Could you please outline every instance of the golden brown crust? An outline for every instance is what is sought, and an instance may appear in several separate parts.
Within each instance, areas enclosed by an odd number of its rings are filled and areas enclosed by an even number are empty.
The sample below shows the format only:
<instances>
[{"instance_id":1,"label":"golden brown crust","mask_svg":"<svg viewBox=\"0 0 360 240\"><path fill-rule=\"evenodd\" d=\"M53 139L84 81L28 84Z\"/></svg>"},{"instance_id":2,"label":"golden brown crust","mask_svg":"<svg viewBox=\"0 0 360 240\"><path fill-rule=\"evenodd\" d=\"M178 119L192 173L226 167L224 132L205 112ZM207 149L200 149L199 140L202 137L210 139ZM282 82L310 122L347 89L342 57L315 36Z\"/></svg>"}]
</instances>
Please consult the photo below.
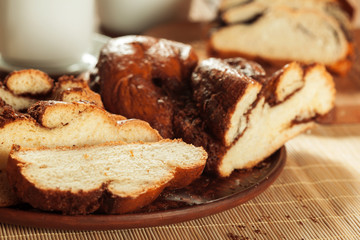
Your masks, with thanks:
<instances>
[{"instance_id":1,"label":"golden brown crust","mask_svg":"<svg viewBox=\"0 0 360 240\"><path fill-rule=\"evenodd\" d=\"M36 69L23 69L25 70L14 71L8 74L4 80L5 85L13 94L18 95L33 95L31 96L47 95L52 89L54 85L54 80L47 74L46 73ZM39 81L41 81L41 85L38 85L40 89L33 89L31 86L35 84L29 84L29 89L24 89L22 90L17 88L17 85L22 83L20 81L19 83L19 78L24 78L22 77L26 77L30 83L34 82L36 78Z\"/></svg>"},{"instance_id":2,"label":"golden brown crust","mask_svg":"<svg viewBox=\"0 0 360 240\"><path fill-rule=\"evenodd\" d=\"M160 194L164 189L166 185L157 186L134 198L129 197L123 198L115 196L109 192L105 192L101 200L101 205L98 211L109 214L121 214L135 211L153 202Z\"/></svg>"},{"instance_id":3,"label":"golden brown crust","mask_svg":"<svg viewBox=\"0 0 360 240\"><path fill-rule=\"evenodd\" d=\"M7 76L4 83L0 81L0 99L1 99L13 107L16 111L26 112L29 107L38 101L51 100L70 102L85 101L92 103L103 108L103 104L100 95L91 90L86 81L80 78L77 78L71 75L69 76L61 76L54 86L53 81L46 73L33 69L26 69L19 71L14 71ZM23 80L29 82L22 84Z\"/></svg>"}]
</instances>

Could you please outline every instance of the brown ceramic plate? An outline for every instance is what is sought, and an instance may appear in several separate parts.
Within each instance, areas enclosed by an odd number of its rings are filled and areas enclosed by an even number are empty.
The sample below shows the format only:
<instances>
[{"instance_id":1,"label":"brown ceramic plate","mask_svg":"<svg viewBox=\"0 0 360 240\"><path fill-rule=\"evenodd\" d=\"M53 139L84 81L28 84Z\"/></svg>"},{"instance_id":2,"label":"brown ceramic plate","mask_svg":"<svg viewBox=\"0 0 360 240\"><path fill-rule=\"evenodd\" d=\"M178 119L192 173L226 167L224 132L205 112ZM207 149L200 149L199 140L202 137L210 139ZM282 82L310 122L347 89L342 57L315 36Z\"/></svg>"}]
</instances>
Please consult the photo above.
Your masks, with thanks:
<instances>
[{"instance_id":1,"label":"brown ceramic plate","mask_svg":"<svg viewBox=\"0 0 360 240\"><path fill-rule=\"evenodd\" d=\"M56 213L49 213L36 210L27 205L23 205L12 208L0 208L0 222L19 225L37 227L80 230L103 230L142 227L147 227L171 224L203 217L223 211L232 208L253 198L262 192L274 182L281 172L286 162L286 150L283 146L271 156L250 170L235 171L232 175L226 178L218 178L203 176L186 188L181 190L164 192L154 203L138 212L120 215L112 215L94 214L82 216L67 216Z\"/></svg>"}]
</instances>

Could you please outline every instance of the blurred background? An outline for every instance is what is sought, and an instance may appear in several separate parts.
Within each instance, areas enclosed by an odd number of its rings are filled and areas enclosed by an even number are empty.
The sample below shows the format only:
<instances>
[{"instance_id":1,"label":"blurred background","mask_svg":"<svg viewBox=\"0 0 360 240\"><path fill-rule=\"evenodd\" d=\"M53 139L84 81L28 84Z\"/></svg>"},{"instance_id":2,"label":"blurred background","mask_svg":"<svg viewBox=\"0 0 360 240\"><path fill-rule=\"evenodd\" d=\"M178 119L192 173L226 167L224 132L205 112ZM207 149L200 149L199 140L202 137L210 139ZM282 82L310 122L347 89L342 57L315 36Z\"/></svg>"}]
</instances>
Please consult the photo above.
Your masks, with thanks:
<instances>
[{"instance_id":1,"label":"blurred background","mask_svg":"<svg viewBox=\"0 0 360 240\"><path fill-rule=\"evenodd\" d=\"M98 0L96 13L97 19L97 27L101 28L102 32L110 36L132 33L142 33L158 25L174 22L182 22L186 21L193 22L208 22L214 20L217 14L218 7L221 1L222 0L151 0L153 1L139 0L136 1L132 0ZM360 16L359 12L360 6L360 0L347 0L347 2L351 4L355 10L353 21L355 27L360 27Z\"/></svg>"}]
</instances>

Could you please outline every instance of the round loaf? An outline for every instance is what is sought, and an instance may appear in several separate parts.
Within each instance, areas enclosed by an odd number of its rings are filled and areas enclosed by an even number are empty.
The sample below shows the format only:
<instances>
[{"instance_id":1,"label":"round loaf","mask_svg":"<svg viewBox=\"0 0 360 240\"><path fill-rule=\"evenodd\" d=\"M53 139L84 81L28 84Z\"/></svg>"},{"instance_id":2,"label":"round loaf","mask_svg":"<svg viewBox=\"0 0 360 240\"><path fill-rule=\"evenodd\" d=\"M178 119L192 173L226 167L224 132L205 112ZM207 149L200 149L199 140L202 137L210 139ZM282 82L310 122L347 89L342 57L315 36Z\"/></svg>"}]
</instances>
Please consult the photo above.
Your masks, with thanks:
<instances>
[{"instance_id":1,"label":"round loaf","mask_svg":"<svg viewBox=\"0 0 360 240\"><path fill-rule=\"evenodd\" d=\"M128 116L128 118L140 118L150 123L151 126L159 130L160 134L164 137L173 137L172 127L173 107L172 99L167 96L170 95L175 97L186 91L188 86L188 80L197 63L198 59L193 49L188 45L183 44L163 39L141 36L126 36L110 40L106 46L102 49L97 66L100 79L100 90L105 108L111 112Z\"/></svg>"}]
</instances>

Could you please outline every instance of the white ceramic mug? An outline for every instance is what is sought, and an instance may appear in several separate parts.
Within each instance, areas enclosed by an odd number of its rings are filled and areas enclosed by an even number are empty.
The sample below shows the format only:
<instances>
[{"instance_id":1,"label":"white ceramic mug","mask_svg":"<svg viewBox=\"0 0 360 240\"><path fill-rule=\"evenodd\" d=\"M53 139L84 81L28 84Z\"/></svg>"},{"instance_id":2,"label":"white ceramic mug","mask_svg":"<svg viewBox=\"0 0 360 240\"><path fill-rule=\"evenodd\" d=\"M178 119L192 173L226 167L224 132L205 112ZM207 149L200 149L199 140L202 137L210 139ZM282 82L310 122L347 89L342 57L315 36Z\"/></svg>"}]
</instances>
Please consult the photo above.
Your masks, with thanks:
<instances>
[{"instance_id":1,"label":"white ceramic mug","mask_svg":"<svg viewBox=\"0 0 360 240\"><path fill-rule=\"evenodd\" d=\"M165 20L171 17L175 14L180 1L186 1L184 0L97 0L98 9L98 13L101 27L108 33L119 34L133 34L140 33L149 27L155 24Z\"/></svg>"},{"instance_id":2,"label":"white ceramic mug","mask_svg":"<svg viewBox=\"0 0 360 240\"><path fill-rule=\"evenodd\" d=\"M94 0L0 0L0 53L4 61L16 66L45 68L50 67L64 67L79 62L82 56L90 48L91 38L93 30L94 4Z\"/></svg>"}]
</instances>

